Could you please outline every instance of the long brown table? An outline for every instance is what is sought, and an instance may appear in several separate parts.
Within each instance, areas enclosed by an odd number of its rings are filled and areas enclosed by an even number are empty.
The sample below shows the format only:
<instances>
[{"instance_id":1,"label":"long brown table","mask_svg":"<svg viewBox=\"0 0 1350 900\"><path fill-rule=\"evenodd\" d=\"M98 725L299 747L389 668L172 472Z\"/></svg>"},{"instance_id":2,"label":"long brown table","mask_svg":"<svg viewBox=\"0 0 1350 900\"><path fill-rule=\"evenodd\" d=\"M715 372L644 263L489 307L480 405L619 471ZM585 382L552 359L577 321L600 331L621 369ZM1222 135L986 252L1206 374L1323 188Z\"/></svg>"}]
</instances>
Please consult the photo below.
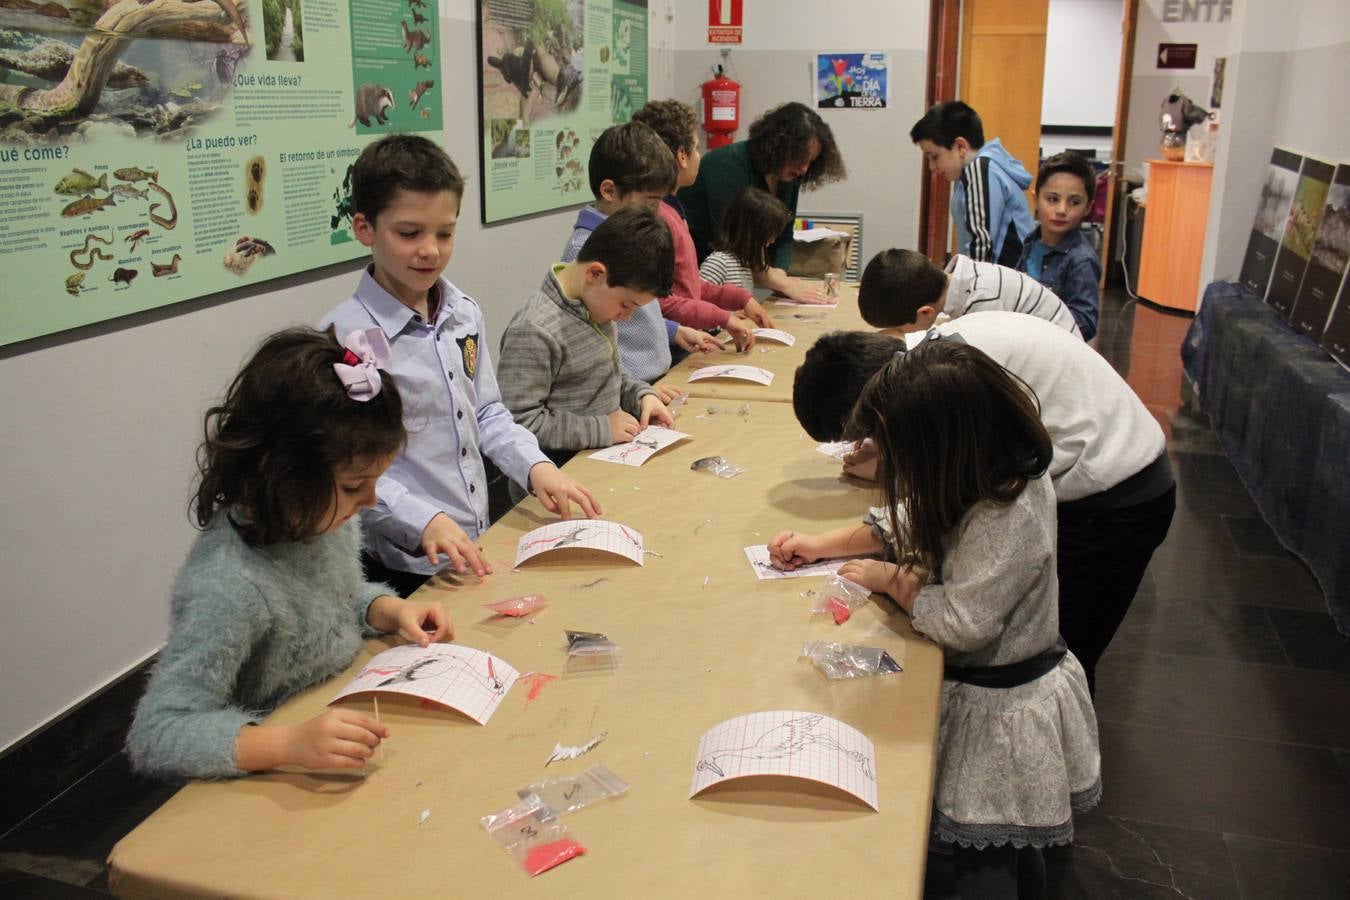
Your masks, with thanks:
<instances>
[{"instance_id":1,"label":"long brown table","mask_svg":"<svg viewBox=\"0 0 1350 900\"><path fill-rule=\"evenodd\" d=\"M648 551L644 566L589 550L557 550L511 570L519 536L551 519L531 497L489 529L482 542L496 571L488 578L436 577L417 596L441 601L455 621L457 642L496 653L520 671L561 675L530 700L522 683L511 690L487 726L389 696L379 706L393 736L364 776L278 771L231 781L191 783L116 846L110 860L112 888L121 896L517 896L527 892L552 896L834 894L921 897L935 754L942 665L940 649L912 633L906 615L878 596L842 627L812 616L804 592L822 579L756 580L741 548L768 541L778 528L823 529L858 521L873 495L839 478L839 463L814 450L785 403L750 403L746 413L706 415L692 399L676 425L693 436L634 469L576 457L567 469L598 493L607 518L642 532ZM688 799L698 740L709 727L736 715L768 709L798 709L833 716L863 731L876 745L880 813L833 789L777 779L733 781ZM566 819L588 854L531 880L481 828L478 818L513 803L517 789L548 775L579 772L600 761L632 785L630 792ZM798 657L803 639L820 638L886 647L905 668L899 675L831 682ZM609 675L565 675L563 629L603 631L622 648L621 665ZM314 716L372 655L396 642L375 639L344 675L284 703L270 721L288 723ZM495 618L481 604L526 593L542 593L552 604L526 621ZM719 454L747 470L729 481L689 469L693 459ZM580 745L604 731L606 740L585 757L544 767L555 744Z\"/></svg>"}]
</instances>

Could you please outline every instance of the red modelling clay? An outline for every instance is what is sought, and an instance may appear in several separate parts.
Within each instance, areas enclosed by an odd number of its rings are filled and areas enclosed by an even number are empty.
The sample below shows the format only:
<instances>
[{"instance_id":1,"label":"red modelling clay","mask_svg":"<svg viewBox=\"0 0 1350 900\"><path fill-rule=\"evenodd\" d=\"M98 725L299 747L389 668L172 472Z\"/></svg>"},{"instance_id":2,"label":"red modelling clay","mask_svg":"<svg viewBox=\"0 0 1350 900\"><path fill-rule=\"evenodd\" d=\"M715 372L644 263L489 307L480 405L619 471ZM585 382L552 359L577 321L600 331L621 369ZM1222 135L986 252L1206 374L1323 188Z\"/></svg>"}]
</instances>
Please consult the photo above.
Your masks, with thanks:
<instances>
[{"instance_id":1,"label":"red modelling clay","mask_svg":"<svg viewBox=\"0 0 1350 900\"><path fill-rule=\"evenodd\" d=\"M536 699L545 684L553 680L557 680L557 676L544 673L529 673L519 678L530 686L527 695L527 702Z\"/></svg>"},{"instance_id":2,"label":"red modelling clay","mask_svg":"<svg viewBox=\"0 0 1350 900\"><path fill-rule=\"evenodd\" d=\"M566 838L532 848L527 854L522 864L526 871L533 876L537 875L586 852L585 847L570 838Z\"/></svg>"},{"instance_id":3,"label":"red modelling clay","mask_svg":"<svg viewBox=\"0 0 1350 900\"><path fill-rule=\"evenodd\" d=\"M851 611L847 604L842 601L837 597L833 596L828 598L824 608L831 613L837 625L841 625L851 617Z\"/></svg>"}]
</instances>

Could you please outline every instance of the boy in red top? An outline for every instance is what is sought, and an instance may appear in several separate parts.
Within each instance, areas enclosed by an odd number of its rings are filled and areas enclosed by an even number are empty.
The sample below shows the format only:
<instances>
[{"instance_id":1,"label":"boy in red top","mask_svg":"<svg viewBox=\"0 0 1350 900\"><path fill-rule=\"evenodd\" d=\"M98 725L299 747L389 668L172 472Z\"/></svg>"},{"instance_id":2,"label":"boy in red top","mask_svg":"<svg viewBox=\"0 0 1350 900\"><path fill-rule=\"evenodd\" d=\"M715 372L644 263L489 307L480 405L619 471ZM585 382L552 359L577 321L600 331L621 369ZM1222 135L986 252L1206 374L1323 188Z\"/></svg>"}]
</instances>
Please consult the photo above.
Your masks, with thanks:
<instances>
[{"instance_id":1,"label":"boy in red top","mask_svg":"<svg viewBox=\"0 0 1350 900\"><path fill-rule=\"evenodd\" d=\"M767 313L749 291L735 285L710 283L699 277L696 249L676 194L670 193L661 205L660 214L670 229L675 245L675 279L670 295L660 300L662 316L703 331L720 326L731 335L739 349L746 350L753 346L755 327L772 327L772 322ZM697 178L700 160L695 113L691 107L677 100L653 100L635 113L632 119L650 126L668 146L675 157L678 171L677 189L693 184Z\"/></svg>"}]
</instances>

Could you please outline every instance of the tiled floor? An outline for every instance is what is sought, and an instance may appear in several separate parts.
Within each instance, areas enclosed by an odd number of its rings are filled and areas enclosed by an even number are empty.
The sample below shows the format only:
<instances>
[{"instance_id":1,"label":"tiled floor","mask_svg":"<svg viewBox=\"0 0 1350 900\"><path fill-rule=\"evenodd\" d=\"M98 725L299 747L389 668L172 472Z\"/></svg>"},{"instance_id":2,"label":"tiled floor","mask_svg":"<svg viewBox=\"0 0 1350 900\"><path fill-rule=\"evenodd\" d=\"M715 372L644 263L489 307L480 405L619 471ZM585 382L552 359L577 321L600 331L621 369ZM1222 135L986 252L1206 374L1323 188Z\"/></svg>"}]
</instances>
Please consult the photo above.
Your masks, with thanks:
<instances>
[{"instance_id":1,"label":"tiled floor","mask_svg":"<svg viewBox=\"0 0 1350 900\"><path fill-rule=\"evenodd\" d=\"M1121 630L1098 669L1105 796L1101 808L1077 821L1077 846L1048 855L1052 895L1057 898L1350 898L1350 642L1336 634L1317 586L1302 564L1279 546L1218 446L1205 421L1182 408L1178 347L1190 321L1107 294L1099 349L1126 377L1166 429L1178 480L1178 515ZM139 782L115 756L0 840L0 895L17 898L96 896L107 888L103 861L114 842L173 793L174 788ZM930 859L930 897L946 896L949 860L936 853Z\"/></svg>"}]
</instances>

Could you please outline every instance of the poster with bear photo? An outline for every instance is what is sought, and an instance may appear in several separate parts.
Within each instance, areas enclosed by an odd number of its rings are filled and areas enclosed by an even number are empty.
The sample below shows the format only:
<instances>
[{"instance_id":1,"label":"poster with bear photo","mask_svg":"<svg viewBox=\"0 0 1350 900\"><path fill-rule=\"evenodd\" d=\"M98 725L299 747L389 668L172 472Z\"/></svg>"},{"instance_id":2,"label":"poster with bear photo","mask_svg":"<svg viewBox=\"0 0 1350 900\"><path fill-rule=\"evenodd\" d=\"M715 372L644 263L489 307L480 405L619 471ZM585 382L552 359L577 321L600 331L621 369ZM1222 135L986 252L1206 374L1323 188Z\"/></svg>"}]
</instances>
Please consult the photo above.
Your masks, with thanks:
<instances>
[{"instance_id":1,"label":"poster with bear photo","mask_svg":"<svg viewBox=\"0 0 1350 900\"><path fill-rule=\"evenodd\" d=\"M350 232L350 166L366 144L389 131L429 132L439 144L441 125L438 24L435 0L44 0L16 0L0 5L0 256L9 280L0 303L0 344L9 344L347 260L366 253Z\"/></svg>"},{"instance_id":2,"label":"poster with bear photo","mask_svg":"<svg viewBox=\"0 0 1350 900\"><path fill-rule=\"evenodd\" d=\"M626 122L647 102L647 0L479 0L479 52L480 166L483 204L482 221L486 224L592 201L586 164L594 141L610 125Z\"/></svg>"}]
</instances>

